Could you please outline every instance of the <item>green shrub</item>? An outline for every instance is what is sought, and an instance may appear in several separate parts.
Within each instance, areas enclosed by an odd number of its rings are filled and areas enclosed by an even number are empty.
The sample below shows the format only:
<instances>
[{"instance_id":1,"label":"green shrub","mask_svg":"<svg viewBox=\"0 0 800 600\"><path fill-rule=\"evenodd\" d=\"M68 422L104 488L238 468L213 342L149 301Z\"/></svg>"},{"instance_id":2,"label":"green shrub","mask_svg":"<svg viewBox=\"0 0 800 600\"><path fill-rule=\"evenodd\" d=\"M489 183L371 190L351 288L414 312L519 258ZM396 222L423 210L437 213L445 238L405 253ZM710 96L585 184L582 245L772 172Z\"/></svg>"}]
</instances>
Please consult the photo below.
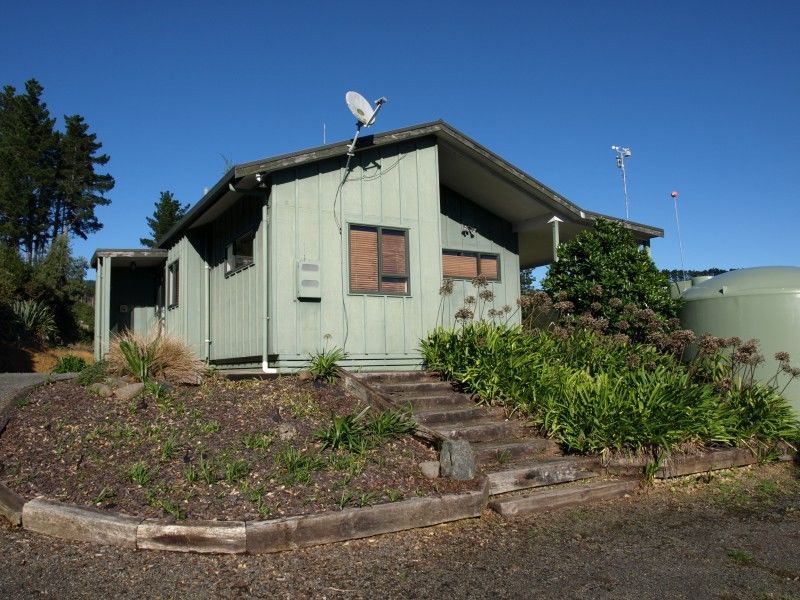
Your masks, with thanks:
<instances>
[{"instance_id":1,"label":"green shrub","mask_svg":"<svg viewBox=\"0 0 800 600\"><path fill-rule=\"evenodd\" d=\"M593 228L585 231L559 247L559 260L551 265L541 287L557 301L553 306L564 312L587 313L613 324L624 323L623 331L640 341L657 326L668 330L670 320L675 318L680 302L671 297L666 276L658 270L646 250L639 247L633 236L621 223L598 219Z\"/></svg>"},{"instance_id":2,"label":"green shrub","mask_svg":"<svg viewBox=\"0 0 800 600\"><path fill-rule=\"evenodd\" d=\"M309 356L310 363L309 367L309 371L315 379L324 381L331 383L338 379L338 368L337 363L347 357L346 353L340 348L335 347L330 349L325 349Z\"/></svg>"},{"instance_id":3,"label":"green shrub","mask_svg":"<svg viewBox=\"0 0 800 600\"><path fill-rule=\"evenodd\" d=\"M21 329L22 336L29 341L41 344L45 344L55 338L57 331L54 315L50 307L42 301L30 300L14 300L11 306L16 319Z\"/></svg>"},{"instance_id":4,"label":"green shrub","mask_svg":"<svg viewBox=\"0 0 800 600\"><path fill-rule=\"evenodd\" d=\"M92 384L101 382L108 376L107 369L107 363L101 360L91 364L82 369L77 378L78 383L83 386L87 386Z\"/></svg>"},{"instance_id":5,"label":"green shrub","mask_svg":"<svg viewBox=\"0 0 800 600\"><path fill-rule=\"evenodd\" d=\"M86 367L86 363L83 358L73 355L66 355L59 357L57 363L51 372L55 373L81 373Z\"/></svg>"},{"instance_id":6,"label":"green shrub","mask_svg":"<svg viewBox=\"0 0 800 600\"><path fill-rule=\"evenodd\" d=\"M555 328L527 333L520 327L495 326L474 321L457 330L436 329L420 344L427 367L459 382L487 402L500 402L529 416L534 424L570 450L581 452L599 452L605 450L671 449L686 442L733 445L755 439L763 441L796 441L799 426L791 408L773 383L762 384L755 381L753 371L760 360L755 343L732 340L711 344L705 339L698 344L708 349L687 366L671 352L661 351L651 345L639 344L579 328L571 330ZM800 375L800 370L790 368L787 361L781 363L781 371L792 378ZM728 343L735 345L733 352L723 350Z\"/></svg>"},{"instance_id":7,"label":"green shrub","mask_svg":"<svg viewBox=\"0 0 800 600\"><path fill-rule=\"evenodd\" d=\"M371 417L368 416L369 406L363 408L360 412L343 415L332 415L331 420L327 427L322 428L315 432L315 438L322 443L322 448L343 449L353 453L361 453L382 441L401 436L414 430L416 426L415 422L404 412L389 410L380 412Z\"/></svg>"}]
</instances>

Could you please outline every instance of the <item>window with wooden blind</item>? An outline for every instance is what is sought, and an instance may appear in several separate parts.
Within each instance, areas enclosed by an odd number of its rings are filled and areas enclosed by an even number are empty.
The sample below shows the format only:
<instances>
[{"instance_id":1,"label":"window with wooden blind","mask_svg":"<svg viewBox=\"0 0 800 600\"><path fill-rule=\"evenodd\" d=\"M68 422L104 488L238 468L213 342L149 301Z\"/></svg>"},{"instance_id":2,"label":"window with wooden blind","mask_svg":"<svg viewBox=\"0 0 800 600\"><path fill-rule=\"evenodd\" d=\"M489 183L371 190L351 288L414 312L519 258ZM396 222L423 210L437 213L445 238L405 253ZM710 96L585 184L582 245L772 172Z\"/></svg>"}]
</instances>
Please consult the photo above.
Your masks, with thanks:
<instances>
[{"instance_id":1,"label":"window with wooden blind","mask_svg":"<svg viewBox=\"0 0 800 600\"><path fill-rule=\"evenodd\" d=\"M500 281L499 255L493 254L453 250L442 250L442 257L443 274L444 278L469 279L482 275L489 280Z\"/></svg>"},{"instance_id":2,"label":"window with wooden blind","mask_svg":"<svg viewBox=\"0 0 800 600\"><path fill-rule=\"evenodd\" d=\"M350 293L372 293L396 295L409 295L408 249L408 230L374 226L350 225L349 231Z\"/></svg>"},{"instance_id":3,"label":"window with wooden blind","mask_svg":"<svg viewBox=\"0 0 800 600\"><path fill-rule=\"evenodd\" d=\"M179 261L176 260L168 265L168 280L167 284L168 294L168 308L174 308L178 306L179 298Z\"/></svg>"}]
</instances>

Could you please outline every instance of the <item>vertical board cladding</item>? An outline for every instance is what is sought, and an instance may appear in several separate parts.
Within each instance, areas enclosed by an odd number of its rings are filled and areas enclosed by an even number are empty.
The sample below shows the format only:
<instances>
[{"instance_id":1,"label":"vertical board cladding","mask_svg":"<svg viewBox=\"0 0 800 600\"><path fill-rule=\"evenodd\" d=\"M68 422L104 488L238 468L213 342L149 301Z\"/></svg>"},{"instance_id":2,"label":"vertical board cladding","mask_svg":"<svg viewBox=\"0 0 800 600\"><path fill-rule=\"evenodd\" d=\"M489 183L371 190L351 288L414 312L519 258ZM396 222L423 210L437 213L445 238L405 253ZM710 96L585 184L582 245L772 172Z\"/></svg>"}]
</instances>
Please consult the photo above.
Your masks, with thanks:
<instances>
[{"instance_id":1,"label":"vertical board cladding","mask_svg":"<svg viewBox=\"0 0 800 600\"><path fill-rule=\"evenodd\" d=\"M441 272L437 149L434 138L425 138L356 153L344 183L346 157L342 157L273 173L271 197L270 288L270 353L277 355L276 367L288 369L304 366L310 354L331 346L343 347L349 355L345 364L382 368L420 365L418 342L435 323ZM300 261L319 261L320 267L321 300L297 299L296 272ZM379 277L377 261L360 260L358 272L349 272L350 251L376 254L378 249L376 226L391 228L381 239L382 293L366 293L366 289L376 289Z\"/></svg>"},{"instance_id":2,"label":"vertical board cladding","mask_svg":"<svg viewBox=\"0 0 800 600\"><path fill-rule=\"evenodd\" d=\"M263 310L261 284L264 268L261 259L262 235L261 210L266 197L248 196L243 198L214 220L208 231L210 236L208 249L210 309L210 359L215 362L257 357L256 362L261 362L262 346L262 320ZM228 247L237 240L249 234L255 234L252 249L253 253L252 262L240 266L232 265L228 268Z\"/></svg>"},{"instance_id":3,"label":"vertical board cladding","mask_svg":"<svg viewBox=\"0 0 800 600\"><path fill-rule=\"evenodd\" d=\"M479 291L470 281L477 269L475 255L449 255L442 259L448 266L454 283L452 295L444 299L440 323L453 325L456 311L465 306L464 299L472 295L476 303L465 305L476 313L476 317L489 318L489 310L503 311L503 307L510 307L510 312L496 319L503 322L510 318L509 322L518 323L520 319L517 303L520 294L518 240L510 223L487 211L467 198L442 185L441 194L441 222L442 250L462 251L466 253L485 253L499 257L499 273L497 273L498 263L492 256L482 258L480 265L480 271L490 279L487 289L492 291L494 298L490 302L479 298ZM499 279L490 281L497 274Z\"/></svg>"},{"instance_id":4,"label":"vertical board cladding","mask_svg":"<svg viewBox=\"0 0 800 600\"><path fill-rule=\"evenodd\" d=\"M205 358L205 342L204 319L205 304L204 291L205 266L204 253L207 235L204 228L188 232L169 248L165 268L165 280L169 281L166 271L173 262L178 261L178 302L176 306L166 306L165 327L167 333L184 341L196 356Z\"/></svg>"}]
</instances>

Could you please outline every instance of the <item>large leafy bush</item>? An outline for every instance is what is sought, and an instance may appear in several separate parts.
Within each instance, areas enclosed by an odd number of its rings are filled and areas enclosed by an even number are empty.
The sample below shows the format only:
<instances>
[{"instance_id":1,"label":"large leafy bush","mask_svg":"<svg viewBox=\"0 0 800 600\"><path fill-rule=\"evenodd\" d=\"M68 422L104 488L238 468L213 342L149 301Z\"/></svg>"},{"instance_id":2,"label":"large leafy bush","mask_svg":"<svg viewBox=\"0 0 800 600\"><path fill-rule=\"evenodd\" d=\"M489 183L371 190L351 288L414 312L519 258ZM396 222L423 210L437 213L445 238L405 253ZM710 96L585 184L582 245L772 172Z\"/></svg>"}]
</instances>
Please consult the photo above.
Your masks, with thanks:
<instances>
[{"instance_id":1,"label":"large leafy bush","mask_svg":"<svg viewBox=\"0 0 800 600\"><path fill-rule=\"evenodd\" d=\"M599 219L592 229L583 232L572 240L560 245L559 260L551 265L547 275L542 282L542 287L557 301L556 308L579 314L586 313L606 320L620 331L640 340L653 330L654 321L664 330L669 329L669 320L676 318L679 302L671 297L666 276L658 270L646 250L640 248L630 232L617 222ZM645 326L635 323L644 316L652 317Z\"/></svg>"}]
</instances>

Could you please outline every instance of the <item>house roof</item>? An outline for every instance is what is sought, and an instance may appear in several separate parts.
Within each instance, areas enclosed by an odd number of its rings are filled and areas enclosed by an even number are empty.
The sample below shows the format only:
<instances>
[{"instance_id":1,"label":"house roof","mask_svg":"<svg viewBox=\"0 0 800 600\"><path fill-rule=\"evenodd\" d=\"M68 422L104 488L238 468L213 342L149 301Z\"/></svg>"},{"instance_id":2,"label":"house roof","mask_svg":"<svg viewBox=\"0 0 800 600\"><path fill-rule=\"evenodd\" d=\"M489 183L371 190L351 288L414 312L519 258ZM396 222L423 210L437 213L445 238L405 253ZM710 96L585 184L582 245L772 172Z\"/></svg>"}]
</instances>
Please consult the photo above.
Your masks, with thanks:
<instances>
[{"instance_id":1,"label":"house roof","mask_svg":"<svg viewBox=\"0 0 800 600\"><path fill-rule=\"evenodd\" d=\"M159 248L152 249L97 249L91 257L90 264L92 268L96 268L99 257L110 258L127 259L129 263L134 261L137 266L145 267L148 266L156 266L163 263L167 256L167 250Z\"/></svg>"},{"instance_id":2,"label":"house roof","mask_svg":"<svg viewBox=\"0 0 800 600\"><path fill-rule=\"evenodd\" d=\"M663 236L663 230L652 226L626 221L585 210L443 121L428 123L359 138L355 152L430 136L437 140L441 182L488 210L512 223L519 236L521 266L530 267L549 263L551 255L550 220L555 216L561 220L560 235L562 241L566 241L590 226L598 217L622 222L640 242ZM327 159L346 155L349 140L237 165L227 171L217 183L158 243L158 247L166 247L187 229L208 223L234 203L243 194L256 193L270 173Z\"/></svg>"}]
</instances>

